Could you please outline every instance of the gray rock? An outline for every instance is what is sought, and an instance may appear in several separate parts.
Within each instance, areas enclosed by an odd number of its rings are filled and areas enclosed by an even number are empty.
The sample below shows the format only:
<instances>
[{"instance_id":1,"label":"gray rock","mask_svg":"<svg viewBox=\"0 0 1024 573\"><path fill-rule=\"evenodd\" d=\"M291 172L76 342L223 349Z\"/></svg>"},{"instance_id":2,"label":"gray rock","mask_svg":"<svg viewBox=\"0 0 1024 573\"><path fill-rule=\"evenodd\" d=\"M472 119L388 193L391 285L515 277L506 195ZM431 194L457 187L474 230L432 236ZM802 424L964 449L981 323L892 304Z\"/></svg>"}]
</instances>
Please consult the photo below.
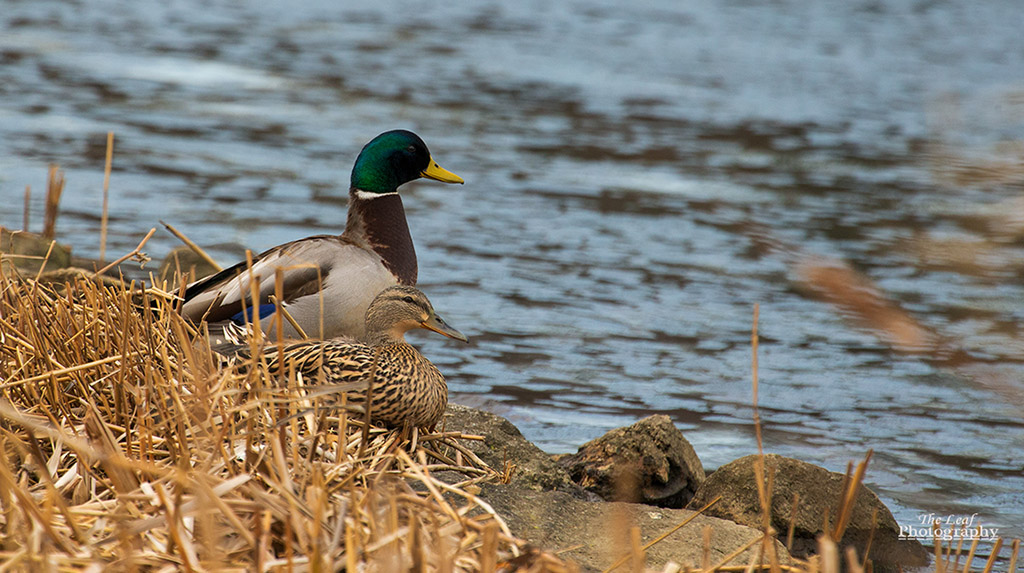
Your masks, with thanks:
<instances>
[{"instance_id":1,"label":"gray rock","mask_svg":"<svg viewBox=\"0 0 1024 573\"><path fill-rule=\"evenodd\" d=\"M492 468L500 472L508 470L513 483L537 490L560 490L582 498L585 494L570 478L567 472L546 453L524 438L518 428L506 419L491 413L455 404L449 404L443 423L445 430L484 436L484 441L466 440L462 442Z\"/></svg>"},{"instance_id":2,"label":"gray rock","mask_svg":"<svg viewBox=\"0 0 1024 573\"><path fill-rule=\"evenodd\" d=\"M769 453L766 457L766 474L774 471L774 487L771 499L771 526L777 530L779 537L784 539L788 531L794 494L800 494L795 518L794 539L791 549L793 556L804 557L817 550L816 538L822 532L825 515L833 524L838 513L844 476L805 462ZM872 514L878 511L870 554L875 571L891 571L901 568L925 566L929 561L929 554L917 540L899 540L899 526L890 512L872 491L861 484L849 524L840 543L842 548L853 544L861 557L872 529ZM723 497L705 513L754 527L761 523L761 510L754 473L754 463L759 456L750 455L726 464L710 475L690 502L688 508L702 507L717 496Z\"/></svg>"},{"instance_id":3,"label":"gray rock","mask_svg":"<svg viewBox=\"0 0 1024 573\"><path fill-rule=\"evenodd\" d=\"M706 478L704 470L696 452L667 415L657 415L645 418L628 427L615 429L581 447L576 454L561 457L558 462L567 469L573 481L605 500L643 503L672 508L683 508Z\"/></svg>"},{"instance_id":4,"label":"gray rock","mask_svg":"<svg viewBox=\"0 0 1024 573\"><path fill-rule=\"evenodd\" d=\"M631 527L639 527L641 534L641 543L645 544L674 528L695 513L689 510L660 508L632 503L582 501L562 492L538 491L515 485L482 484L481 496L503 517L514 535L578 564L586 571L601 571L607 569L621 557L630 553L629 544ZM735 550L762 536L758 530L729 521L701 515L647 550L645 566L660 571L670 560L684 568L698 569L703 562L705 553L704 530L710 527L710 541L707 558L713 566ZM727 564L745 566L753 559L761 544L757 543ZM792 561L784 547L774 542L781 563L788 564ZM620 570L631 570L628 565Z\"/></svg>"}]
</instances>

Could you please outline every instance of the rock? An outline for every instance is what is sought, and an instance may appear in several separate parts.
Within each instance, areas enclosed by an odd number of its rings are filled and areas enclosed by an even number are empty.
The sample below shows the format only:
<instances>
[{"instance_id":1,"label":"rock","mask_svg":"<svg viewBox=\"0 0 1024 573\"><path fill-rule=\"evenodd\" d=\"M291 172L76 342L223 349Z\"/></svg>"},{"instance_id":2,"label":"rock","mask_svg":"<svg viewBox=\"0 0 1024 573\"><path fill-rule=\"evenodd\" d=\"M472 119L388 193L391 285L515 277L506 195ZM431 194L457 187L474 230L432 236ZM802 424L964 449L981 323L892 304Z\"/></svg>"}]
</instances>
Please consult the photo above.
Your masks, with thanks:
<instances>
[{"instance_id":1,"label":"rock","mask_svg":"<svg viewBox=\"0 0 1024 573\"><path fill-rule=\"evenodd\" d=\"M674 528L695 513L689 510L660 508L634 503L583 501L563 492L539 491L516 485L481 484L480 497L487 501L506 522L513 534L539 547L559 553L560 557L576 562L586 571L603 571L629 552L630 529L640 527L641 543L645 544ZM647 550L645 567L661 572L669 561L694 570L701 567L704 557L704 530L710 528L709 562L713 566L735 550L760 537L760 531L725 520L701 515ZM736 566L747 566L761 545L757 543L727 563ZM781 563L788 564L792 561L784 547L776 541L775 546ZM632 570L628 565L618 570Z\"/></svg>"},{"instance_id":2,"label":"rock","mask_svg":"<svg viewBox=\"0 0 1024 573\"><path fill-rule=\"evenodd\" d=\"M672 508L683 508L706 478L704 469L693 448L667 415L657 415L648 417L628 427L615 429L581 447L576 454L561 457L558 462L567 469L573 481L605 500L643 503Z\"/></svg>"},{"instance_id":3,"label":"rock","mask_svg":"<svg viewBox=\"0 0 1024 573\"><path fill-rule=\"evenodd\" d=\"M567 472L548 455L523 437L518 428L506 419L491 413L455 404L449 404L444 421L444 430L484 436L484 441L466 440L462 442L491 467L500 472L508 470L513 483L534 489L563 491L582 498L584 493L570 478Z\"/></svg>"},{"instance_id":4,"label":"rock","mask_svg":"<svg viewBox=\"0 0 1024 573\"><path fill-rule=\"evenodd\" d=\"M191 282L215 273L217 269L187 246L180 246L171 251L162 262L157 274L160 280L173 283L176 273L186 277L186 282Z\"/></svg>"},{"instance_id":5,"label":"rock","mask_svg":"<svg viewBox=\"0 0 1024 573\"><path fill-rule=\"evenodd\" d=\"M800 495L795 518L794 539L790 550L795 557L804 557L817 551L816 537L823 532L823 521L826 515L832 523L838 514L844 475L801 461L769 453L766 458L766 473L775 472L771 506L771 525L783 540L788 532L794 495ZM861 484L849 524L840 543L841 549L853 544L861 557L872 529L872 513L878 511L870 555L876 571L894 571L900 568L925 566L929 561L929 554L918 541L898 539L899 526L890 512L872 491ZM723 498L704 513L753 527L761 524L761 511L754 474L754 463L759 456L750 455L726 464L710 475L687 506L692 509L699 508L718 496Z\"/></svg>"},{"instance_id":6,"label":"rock","mask_svg":"<svg viewBox=\"0 0 1024 573\"><path fill-rule=\"evenodd\" d=\"M38 284L48 285L52 288L61 293L66 292L63 285L74 285L80 280L92 281L102 286L119 287L124 287L125 283L121 280L107 275L95 275L95 272L87 269L76 266L68 267L46 272L39 275L38 280Z\"/></svg>"},{"instance_id":7,"label":"rock","mask_svg":"<svg viewBox=\"0 0 1024 573\"><path fill-rule=\"evenodd\" d=\"M693 515L692 511L680 509L662 509L640 504L585 501L586 493L570 479L568 472L547 454L525 439L514 425L500 416L450 403L444 421L444 430L485 436L484 441L462 440L464 444L496 470L510 469L510 484L480 483L479 497L489 503L508 524L513 534L545 550L573 549L560 555L577 563L588 571L604 570L629 551L628 541L631 527L640 527L643 543L647 543ZM759 531L724 520L699 515L695 520L648 549L646 565L660 570L670 561L683 566L697 567L702 563L704 552L704 529L710 527L709 561L714 564L736 549L761 536ZM753 555L749 549L733 560L733 564L746 565ZM789 563L789 555L781 545L775 542L782 563Z\"/></svg>"},{"instance_id":8,"label":"rock","mask_svg":"<svg viewBox=\"0 0 1024 573\"><path fill-rule=\"evenodd\" d=\"M0 226L0 251L3 255L0 265L0 272L6 274L11 271L10 264L14 265L20 272L37 274L45 259L47 271L69 267L71 260L71 248L60 244L51 239L44 238L40 235L24 231L12 231Z\"/></svg>"}]
</instances>

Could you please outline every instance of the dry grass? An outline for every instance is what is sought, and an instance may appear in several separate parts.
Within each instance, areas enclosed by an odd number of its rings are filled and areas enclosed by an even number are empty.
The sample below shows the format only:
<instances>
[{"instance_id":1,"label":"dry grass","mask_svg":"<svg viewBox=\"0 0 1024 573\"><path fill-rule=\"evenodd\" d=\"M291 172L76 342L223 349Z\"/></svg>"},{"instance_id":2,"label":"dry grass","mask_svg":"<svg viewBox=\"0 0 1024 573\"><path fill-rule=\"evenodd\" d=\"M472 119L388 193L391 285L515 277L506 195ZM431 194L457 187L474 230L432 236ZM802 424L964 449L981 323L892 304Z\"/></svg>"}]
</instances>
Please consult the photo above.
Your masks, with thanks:
<instances>
[{"instance_id":1,"label":"dry grass","mask_svg":"<svg viewBox=\"0 0 1024 573\"><path fill-rule=\"evenodd\" d=\"M127 570L494 571L517 566L523 571L566 571L567 566L551 554L526 550L489 506L472 494L476 482L498 476L458 442L467 437L449 433L409 434L363 427L360 420L335 411L322 411L302 393L301 380L275 381L255 367L243 373L222 364L173 309L171 294L137 285L120 286L80 277L70 284L0 279L0 570ZM450 485L434 476L442 471L463 480Z\"/></svg>"}]
</instances>

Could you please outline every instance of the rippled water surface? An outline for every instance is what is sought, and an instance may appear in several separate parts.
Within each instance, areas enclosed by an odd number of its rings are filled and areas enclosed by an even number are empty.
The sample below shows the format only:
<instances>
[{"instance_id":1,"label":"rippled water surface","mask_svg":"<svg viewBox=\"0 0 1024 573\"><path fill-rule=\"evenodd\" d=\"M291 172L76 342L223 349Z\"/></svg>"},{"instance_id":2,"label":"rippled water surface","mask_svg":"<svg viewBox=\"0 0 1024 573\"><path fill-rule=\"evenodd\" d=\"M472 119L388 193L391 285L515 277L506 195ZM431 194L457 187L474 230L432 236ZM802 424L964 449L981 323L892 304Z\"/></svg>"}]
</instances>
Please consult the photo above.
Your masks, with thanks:
<instances>
[{"instance_id":1,"label":"rippled water surface","mask_svg":"<svg viewBox=\"0 0 1024 573\"><path fill-rule=\"evenodd\" d=\"M33 224L38 231L47 164L59 163L68 173L58 233L82 255L97 256L105 132L116 134L109 253L127 253L159 219L174 224L225 263L290 239L343 229L349 171L360 146L382 130L407 126L423 136L439 163L468 180L463 188L418 181L402 190L420 258L420 283L447 318L474 341L469 348L422 335L415 341L447 373L454 400L503 413L546 450L568 451L608 430L652 413L670 414L710 469L756 450L751 411L751 328L755 303L760 305L759 395L767 449L840 470L873 449L868 480L907 525L923 513L980 515L1008 536L1024 536L1024 285L1024 41L1017 2L793 2L653 0L626 10L619 2L459 2L433 6L386 0L351 9L328 1L282 6L251 2L61 2L8 0L0 24L0 225L20 227L24 186L33 187ZM940 337L956 356L899 345L893 313ZM883 306L874 316L834 296L857 275ZM849 270L839 287L808 277L807 267ZM161 230L146 248L157 259L178 243Z\"/></svg>"}]
</instances>

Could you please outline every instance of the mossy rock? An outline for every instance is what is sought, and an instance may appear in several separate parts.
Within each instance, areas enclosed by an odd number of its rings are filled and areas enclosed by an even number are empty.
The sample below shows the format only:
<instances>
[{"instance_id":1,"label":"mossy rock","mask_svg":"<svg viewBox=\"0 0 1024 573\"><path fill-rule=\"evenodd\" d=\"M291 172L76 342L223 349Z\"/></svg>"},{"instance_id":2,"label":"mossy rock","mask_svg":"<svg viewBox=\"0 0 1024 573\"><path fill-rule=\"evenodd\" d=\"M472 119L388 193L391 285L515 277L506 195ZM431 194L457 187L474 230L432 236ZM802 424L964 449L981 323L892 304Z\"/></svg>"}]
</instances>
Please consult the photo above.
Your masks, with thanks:
<instances>
[{"instance_id":1,"label":"mossy rock","mask_svg":"<svg viewBox=\"0 0 1024 573\"><path fill-rule=\"evenodd\" d=\"M11 230L0 226L0 271L9 276L15 269L20 273L38 273L45 260L45 272L69 267L71 263L71 247L59 244L55 241L27 231Z\"/></svg>"},{"instance_id":2,"label":"mossy rock","mask_svg":"<svg viewBox=\"0 0 1024 573\"><path fill-rule=\"evenodd\" d=\"M158 278L176 286L178 277L184 277L186 283L214 274L219 270L186 246L180 246L171 251L163 261L157 273Z\"/></svg>"},{"instance_id":3,"label":"mossy rock","mask_svg":"<svg viewBox=\"0 0 1024 573\"><path fill-rule=\"evenodd\" d=\"M839 504L845 483L845 476L806 462L768 453L765 458L766 475L773 474L774 489L771 493L771 526L780 532L788 531L791 515L794 519L794 539L790 550L795 557L805 557L817 551L817 536L823 534L826 515L831 524L839 513ZM841 547L852 545L861 557L870 542L870 555L876 572L926 566L930 556L918 540L901 538L899 525L889 510L870 489L861 483L845 534L839 542ZM759 455L750 455L726 464L708 476L688 505L690 509L699 508L720 495L721 500L704 513L752 527L761 525L762 512L755 474ZM792 507L795 494L799 496L796 510Z\"/></svg>"}]
</instances>

